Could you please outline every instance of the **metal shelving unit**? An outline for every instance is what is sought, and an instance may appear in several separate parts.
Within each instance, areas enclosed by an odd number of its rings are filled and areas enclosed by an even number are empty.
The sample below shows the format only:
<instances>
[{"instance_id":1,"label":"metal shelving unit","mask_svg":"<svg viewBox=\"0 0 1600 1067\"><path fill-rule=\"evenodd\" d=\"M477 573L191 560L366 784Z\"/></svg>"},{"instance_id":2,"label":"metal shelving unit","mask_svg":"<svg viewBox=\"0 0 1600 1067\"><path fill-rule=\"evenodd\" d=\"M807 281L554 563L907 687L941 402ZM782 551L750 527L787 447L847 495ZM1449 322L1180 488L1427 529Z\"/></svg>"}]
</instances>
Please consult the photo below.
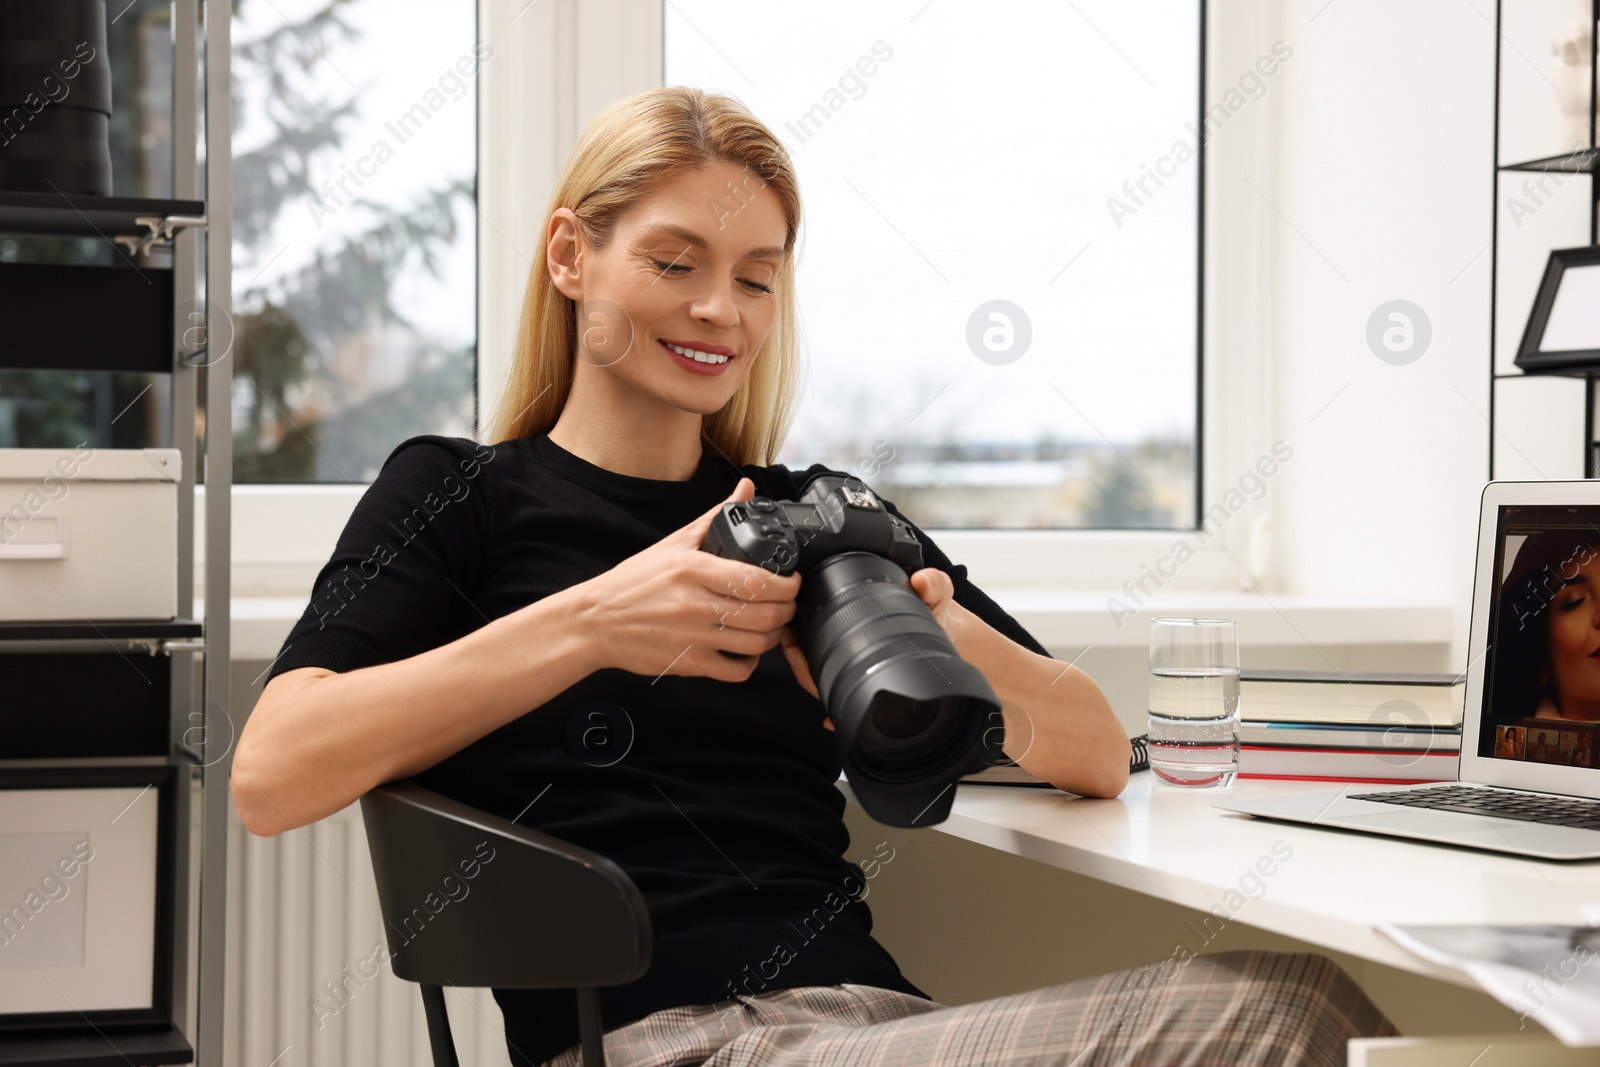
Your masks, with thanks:
<instances>
[{"instance_id":1,"label":"metal shelving unit","mask_svg":"<svg viewBox=\"0 0 1600 1067\"><path fill-rule=\"evenodd\" d=\"M157 988L156 1002L169 1007L170 1024L106 1025L0 1035L0 1064L222 1064L229 773L235 730L229 715L230 517L232 466L232 372L228 353L195 343L197 328L225 322L231 297L231 5L223 0L172 0L172 94L173 198L160 200L36 193L0 193L0 233L103 238L118 247L117 267L2 264L0 317L7 325L0 366L46 370L144 371L166 375L157 445L179 449L177 617L169 620L0 623L0 655L40 653L67 656L94 650L167 657L167 727L148 752L0 759L0 781L22 782L63 767L172 769L174 780L171 824L161 826L171 894L157 917L157 975L166 974L171 988ZM205 413L204 465L206 566L203 620L196 615L195 562L196 415ZM152 248L171 249L171 266L135 265ZM189 990L190 926L197 929L195 989ZM189 893L195 865L199 868L197 900ZM197 397L201 368L205 368L205 397ZM204 159L197 151L204 118ZM201 59L204 65L204 104L201 108Z\"/></svg>"},{"instance_id":2,"label":"metal shelving unit","mask_svg":"<svg viewBox=\"0 0 1600 1067\"><path fill-rule=\"evenodd\" d=\"M204 216L204 202L196 200L105 197L32 192L0 192L0 232L18 234L58 235L92 237L143 236L155 228L156 221L172 217L197 220Z\"/></svg>"},{"instance_id":3,"label":"metal shelving unit","mask_svg":"<svg viewBox=\"0 0 1600 1067\"><path fill-rule=\"evenodd\" d=\"M1515 43L1522 25L1508 26L1507 18L1529 19L1543 10L1522 0L1496 0L1496 47L1492 193L1494 200L1491 235L1489 477L1600 477L1600 428L1596 424L1596 395L1600 381L1595 370L1526 369L1511 362L1518 341L1502 342L1501 331L1509 328L1519 338L1530 310L1518 302L1501 306L1508 277L1517 289L1527 288L1531 262L1507 269L1502 262L1511 238L1524 242L1519 252L1540 255L1536 269L1542 274L1549 249L1600 243L1600 218L1595 201L1600 188L1600 153L1595 146L1596 113L1595 64L1600 0L1585 2L1590 33L1588 48L1588 144L1564 153L1501 162L1505 120L1527 121L1526 105L1553 106L1555 86L1547 73L1532 65L1535 58L1545 62L1550 52ZM1567 429L1557 410L1573 389L1582 391L1581 466L1574 462L1571 473L1522 471L1527 460L1513 448L1502 448L1506 437L1498 428L1506 421L1530 421L1520 413L1545 407L1544 419L1535 432L1543 434ZM1582 220L1562 216L1547 204L1569 182L1578 182L1588 204ZM1507 110L1507 77L1529 76L1541 98L1516 101L1525 107ZM1511 213L1512 231L1505 231L1503 210L1515 199L1525 214ZM1530 235L1518 236L1526 217L1552 212L1534 220ZM1579 426L1572 427L1572 460L1578 460ZM1566 386L1555 386L1551 378L1582 379Z\"/></svg>"}]
</instances>

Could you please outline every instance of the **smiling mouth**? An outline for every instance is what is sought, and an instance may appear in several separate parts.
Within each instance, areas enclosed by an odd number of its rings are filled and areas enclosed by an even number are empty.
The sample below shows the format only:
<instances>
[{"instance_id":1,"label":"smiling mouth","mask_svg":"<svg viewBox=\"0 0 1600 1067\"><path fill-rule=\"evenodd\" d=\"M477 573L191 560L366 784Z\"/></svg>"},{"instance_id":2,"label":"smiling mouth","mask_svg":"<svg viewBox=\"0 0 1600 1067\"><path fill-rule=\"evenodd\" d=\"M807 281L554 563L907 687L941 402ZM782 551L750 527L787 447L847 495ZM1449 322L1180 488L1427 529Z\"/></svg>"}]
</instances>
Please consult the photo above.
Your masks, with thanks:
<instances>
[{"instance_id":1,"label":"smiling mouth","mask_svg":"<svg viewBox=\"0 0 1600 1067\"><path fill-rule=\"evenodd\" d=\"M712 351L678 344L662 339L660 344L681 356L709 365L719 365L731 361L734 357L731 351L722 346L716 346Z\"/></svg>"}]
</instances>

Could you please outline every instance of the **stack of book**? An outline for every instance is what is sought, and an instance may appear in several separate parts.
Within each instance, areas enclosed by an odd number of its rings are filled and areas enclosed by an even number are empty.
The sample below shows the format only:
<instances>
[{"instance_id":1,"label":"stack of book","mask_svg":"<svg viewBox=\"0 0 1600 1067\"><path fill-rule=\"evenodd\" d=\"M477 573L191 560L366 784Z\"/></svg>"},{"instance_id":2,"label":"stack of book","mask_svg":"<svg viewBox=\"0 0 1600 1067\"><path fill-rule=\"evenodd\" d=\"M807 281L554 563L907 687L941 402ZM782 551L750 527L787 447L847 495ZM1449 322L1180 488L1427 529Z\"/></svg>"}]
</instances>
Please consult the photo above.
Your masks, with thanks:
<instances>
[{"instance_id":1,"label":"stack of book","mask_svg":"<svg viewBox=\"0 0 1600 1067\"><path fill-rule=\"evenodd\" d=\"M1240 779L1294 779L1394 783L1457 779L1465 688L1464 675L1245 670L1240 679Z\"/></svg>"}]
</instances>

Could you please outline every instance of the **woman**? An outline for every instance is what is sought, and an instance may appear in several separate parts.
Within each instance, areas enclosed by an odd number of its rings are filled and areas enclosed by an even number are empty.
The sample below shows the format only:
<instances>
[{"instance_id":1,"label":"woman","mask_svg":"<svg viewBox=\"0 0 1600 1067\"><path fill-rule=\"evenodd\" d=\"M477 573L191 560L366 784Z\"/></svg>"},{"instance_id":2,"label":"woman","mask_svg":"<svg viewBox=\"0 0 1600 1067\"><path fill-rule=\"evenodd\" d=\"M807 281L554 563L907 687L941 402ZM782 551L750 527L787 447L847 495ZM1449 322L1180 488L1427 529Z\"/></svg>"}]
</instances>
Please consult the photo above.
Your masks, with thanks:
<instances>
[{"instance_id":1,"label":"woman","mask_svg":"<svg viewBox=\"0 0 1600 1067\"><path fill-rule=\"evenodd\" d=\"M1600 534L1582 530L1554 530L1531 533L1521 544L1501 590L1496 617L1496 651L1489 688L1494 712L1492 726L1509 725L1528 718L1600 721L1600 554L1594 546L1600 542ZM1526 759L1537 762L1555 762L1555 753L1529 730ZM1486 727L1480 749L1483 755L1496 731Z\"/></svg>"},{"instance_id":2,"label":"woman","mask_svg":"<svg viewBox=\"0 0 1600 1067\"><path fill-rule=\"evenodd\" d=\"M1525 739L1526 729L1523 727L1500 725L1495 728L1495 754L1496 758L1522 760L1525 756Z\"/></svg>"},{"instance_id":3,"label":"woman","mask_svg":"<svg viewBox=\"0 0 1600 1067\"><path fill-rule=\"evenodd\" d=\"M871 937L862 866L847 862L839 761L809 669L789 627L801 581L698 550L721 504L759 495L793 499L809 474L774 464L799 393L793 258L800 217L796 177L780 142L735 100L667 87L623 100L598 117L573 150L549 209L544 251L530 271L510 385L483 444L429 435L402 442L360 500L238 743L232 792L247 828L268 835L336 812L377 784L402 777L611 857L633 877L649 904L655 940L652 967L638 982L600 992L612 1065L789 1065L912 1060L941 1065L1068 1061L1096 1048L1096 1062L1193 1054L1193 1062L1343 1062L1347 1037L1394 1031L1346 975L1320 956L1240 952L1193 959L1153 985L1141 969L955 1008L933 1003ZM1005 704L1006 754L1065 790L1113 798L1127 782L1128 738L1090 677L1055 660L918 529L926 564L910 581L965 658L983 672ZM513 1063L577 1063L575 999L570 991L497 990Z\"/></svg>"}]
</instances>

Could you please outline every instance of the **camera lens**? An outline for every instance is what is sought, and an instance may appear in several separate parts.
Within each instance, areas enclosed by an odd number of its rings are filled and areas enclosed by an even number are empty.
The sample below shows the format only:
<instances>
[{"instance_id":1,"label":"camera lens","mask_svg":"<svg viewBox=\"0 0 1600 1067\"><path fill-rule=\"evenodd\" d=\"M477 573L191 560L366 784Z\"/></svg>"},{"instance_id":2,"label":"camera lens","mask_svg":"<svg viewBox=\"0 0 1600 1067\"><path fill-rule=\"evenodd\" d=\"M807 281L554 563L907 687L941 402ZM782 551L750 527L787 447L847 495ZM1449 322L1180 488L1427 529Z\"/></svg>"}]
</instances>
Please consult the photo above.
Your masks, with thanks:
<instances>
[{"instance_id":1,"label":"camera lens","mask_svg":"<svg viewBox=\"0 0 1600 1067\"><path fill-rule=\"evenodd\" d=\"M855 739L855 748L851 757L854 771L886 784L939 784L966 771L983 732L986 708L980 701L958 697L940 697L918 702L897 693L881 691L874 696ZM908 727L900 736L884 731L885 719L890 723Z\"/></svg>"},{"instance_id":2,"label":"camera lens","mask_svg":"<svg viewBox=\"0 0 1600 1067\"><path fill-rule=\"evenodd\" d=\"M905 572L896 564L871 552L844 552L828 557L807 574L797 606L796 632L830 715L852 741L846 772L853 784L863 778L899 788L940 787L966 771L982 753L988 713L997 706L983 675L960 658L947 634L907 581Z\"/></svg>"},{"instance_id":3,"label":"camera lens","mask_svg":"<svg viewBox=\"0 0 1600 1067\"><path fill-rule=\"evenodd\" d=\"M913 701L898 694L884 693L874 703L863 727L872 731L874 739L885 744L918 737L927 732L941 717L946 705L941 701L930 705Z\"/></svg>"}]
</instances>

